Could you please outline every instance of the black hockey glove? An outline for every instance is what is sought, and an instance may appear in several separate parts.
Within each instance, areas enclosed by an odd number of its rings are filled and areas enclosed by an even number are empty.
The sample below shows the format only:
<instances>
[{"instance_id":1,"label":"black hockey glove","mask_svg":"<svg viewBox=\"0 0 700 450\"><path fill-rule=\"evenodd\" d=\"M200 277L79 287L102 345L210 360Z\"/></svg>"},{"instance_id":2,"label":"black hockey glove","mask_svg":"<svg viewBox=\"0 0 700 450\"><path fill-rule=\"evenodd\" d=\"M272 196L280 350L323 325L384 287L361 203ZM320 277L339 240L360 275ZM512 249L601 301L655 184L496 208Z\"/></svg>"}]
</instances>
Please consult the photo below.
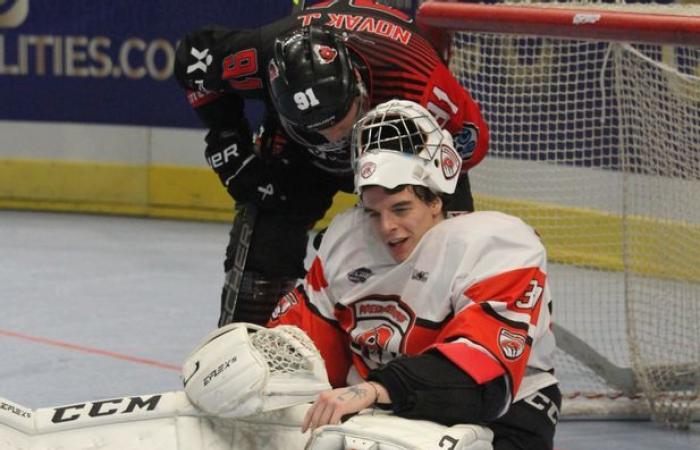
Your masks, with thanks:
<instances>
[{"instance_id":1,"label":"black hockey glove","mask_svg":"<svg viewBox=\"0 0 700 450\"><path fill-rule=\"evenodd\" d=\"M206 138L207 145L205 155L208 163L217 174L229 193L236 202L247 203L252 202L263 208L279 208L285 206L286 197L282 191L279 180L275 179L274 171L269 168L267 163L254 153L252 141L246 127L238 127L242 129L214 129L209 132Z\"/></svg>"}]
</instances>

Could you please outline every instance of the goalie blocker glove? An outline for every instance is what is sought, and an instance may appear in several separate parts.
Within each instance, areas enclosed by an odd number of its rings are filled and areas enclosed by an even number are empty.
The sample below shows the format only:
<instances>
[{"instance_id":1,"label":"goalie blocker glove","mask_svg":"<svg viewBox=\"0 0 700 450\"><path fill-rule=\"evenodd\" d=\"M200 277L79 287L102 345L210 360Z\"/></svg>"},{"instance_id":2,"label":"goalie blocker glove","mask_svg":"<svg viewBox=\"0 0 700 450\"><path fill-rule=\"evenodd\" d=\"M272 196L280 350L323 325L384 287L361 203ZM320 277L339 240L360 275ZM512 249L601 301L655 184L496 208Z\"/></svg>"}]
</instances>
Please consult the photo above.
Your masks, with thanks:
<instances>
[{"instance_id":1,"label":"goalie blocker glove","mask_svg":"<svg viewBox=\"0 0 700 450\"><path fill-rule=\"evenodd\" d=\"M308 336L299 328L292 326L282 326L270 329L247 323L234 323L218 329L205 338L203 342L187 359L183 366L182 373L186 393L190 401L197 407L208 414L220 417L235 418L288 407L313 401L320 392L330 389L323 359Z\"/></svg>"}]
</instances>

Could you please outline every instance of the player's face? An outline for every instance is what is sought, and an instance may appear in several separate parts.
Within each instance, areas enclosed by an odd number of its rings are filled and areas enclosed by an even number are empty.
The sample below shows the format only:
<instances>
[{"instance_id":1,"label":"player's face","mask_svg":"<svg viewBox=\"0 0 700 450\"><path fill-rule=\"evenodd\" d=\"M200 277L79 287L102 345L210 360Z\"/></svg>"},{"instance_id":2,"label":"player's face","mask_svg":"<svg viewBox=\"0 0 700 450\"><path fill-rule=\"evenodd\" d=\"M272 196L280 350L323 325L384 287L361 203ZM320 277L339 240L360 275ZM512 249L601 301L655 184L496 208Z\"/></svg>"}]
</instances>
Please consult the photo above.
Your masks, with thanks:
<instances>
[{"instance_id":1,"label":"player's face","mask_svg":"<svg viewBox=\"0 0 700 450\"><path fill-rule=\"evenodd\" d=\"M362 201L365 209L378 235L387 247L395 261L402 262L408 257L427 231L444 219L441 212L442 202L438 199L428 204L417 197L411 186L397 193L387 193L383 187L377 186L369 186L362 192Z\"/></svg>"},{"instance_id":2,"label":"player's face","mask_svg":"<svg viewBox=\"0 0 700 450\"><path fill-rule=\"evenodd\" d=\"M341 120L331 127L319 130L319 133L323 135L329 142L334 143L339 141L347 137L351 134L353 126L359 116L361 103L361 97L357 96L353 102L347 114Z\"/></svg>"}]
</instances>

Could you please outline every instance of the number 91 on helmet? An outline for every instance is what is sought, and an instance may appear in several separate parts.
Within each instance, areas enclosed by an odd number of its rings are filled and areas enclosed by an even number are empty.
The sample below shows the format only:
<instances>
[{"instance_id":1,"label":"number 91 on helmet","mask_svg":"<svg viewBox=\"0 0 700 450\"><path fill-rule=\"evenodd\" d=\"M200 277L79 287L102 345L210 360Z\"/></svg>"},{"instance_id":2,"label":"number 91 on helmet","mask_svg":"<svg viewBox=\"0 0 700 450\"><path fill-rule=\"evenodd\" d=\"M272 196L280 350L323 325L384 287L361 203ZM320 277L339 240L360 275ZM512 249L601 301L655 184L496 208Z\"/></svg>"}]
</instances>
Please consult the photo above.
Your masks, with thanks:
<instances>
[{"instance_id":1,"label":"number 91 on helmet","mask_svg":"<svg viewBox=\"0 0 700 450\"><path fill-rule=\"evenodd\" d=\"M274 48L274 55L268 67L272 101L283 123L311 131L319 132L334 126L346 117L359 97L362 103L367 94L358 71L354 67L349 51L340 35L335 31L317 26L307 26L277 39Z\"/></svg>"}]
</instances>

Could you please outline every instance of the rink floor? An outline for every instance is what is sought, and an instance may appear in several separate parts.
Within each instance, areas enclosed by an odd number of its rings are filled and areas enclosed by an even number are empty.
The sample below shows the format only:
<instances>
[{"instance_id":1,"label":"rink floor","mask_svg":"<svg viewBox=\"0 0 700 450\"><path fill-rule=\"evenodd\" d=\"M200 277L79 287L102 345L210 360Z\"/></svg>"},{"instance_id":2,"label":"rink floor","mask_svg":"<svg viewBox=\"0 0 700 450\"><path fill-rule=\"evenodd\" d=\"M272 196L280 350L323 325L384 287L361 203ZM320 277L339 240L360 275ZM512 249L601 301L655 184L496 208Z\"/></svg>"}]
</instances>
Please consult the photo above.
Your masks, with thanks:
<instances>
[{"instance_id":1,"label":"rink floor","mask_svg":"<svg viewBox=\"0 0 700 450\"><path fill-rule=\"evenodd\" d=\"M179 366L190 351L216 324L222 273L222 260L229 229L228 224L45 213L0 211L0 396L29 408L47 407L129 395L180 390ZM700 449L700 426L696 423L689 432L672 431L648 422L562 421L554 445L560 450L621 449Z\"/></svg>"}]
</instances>

